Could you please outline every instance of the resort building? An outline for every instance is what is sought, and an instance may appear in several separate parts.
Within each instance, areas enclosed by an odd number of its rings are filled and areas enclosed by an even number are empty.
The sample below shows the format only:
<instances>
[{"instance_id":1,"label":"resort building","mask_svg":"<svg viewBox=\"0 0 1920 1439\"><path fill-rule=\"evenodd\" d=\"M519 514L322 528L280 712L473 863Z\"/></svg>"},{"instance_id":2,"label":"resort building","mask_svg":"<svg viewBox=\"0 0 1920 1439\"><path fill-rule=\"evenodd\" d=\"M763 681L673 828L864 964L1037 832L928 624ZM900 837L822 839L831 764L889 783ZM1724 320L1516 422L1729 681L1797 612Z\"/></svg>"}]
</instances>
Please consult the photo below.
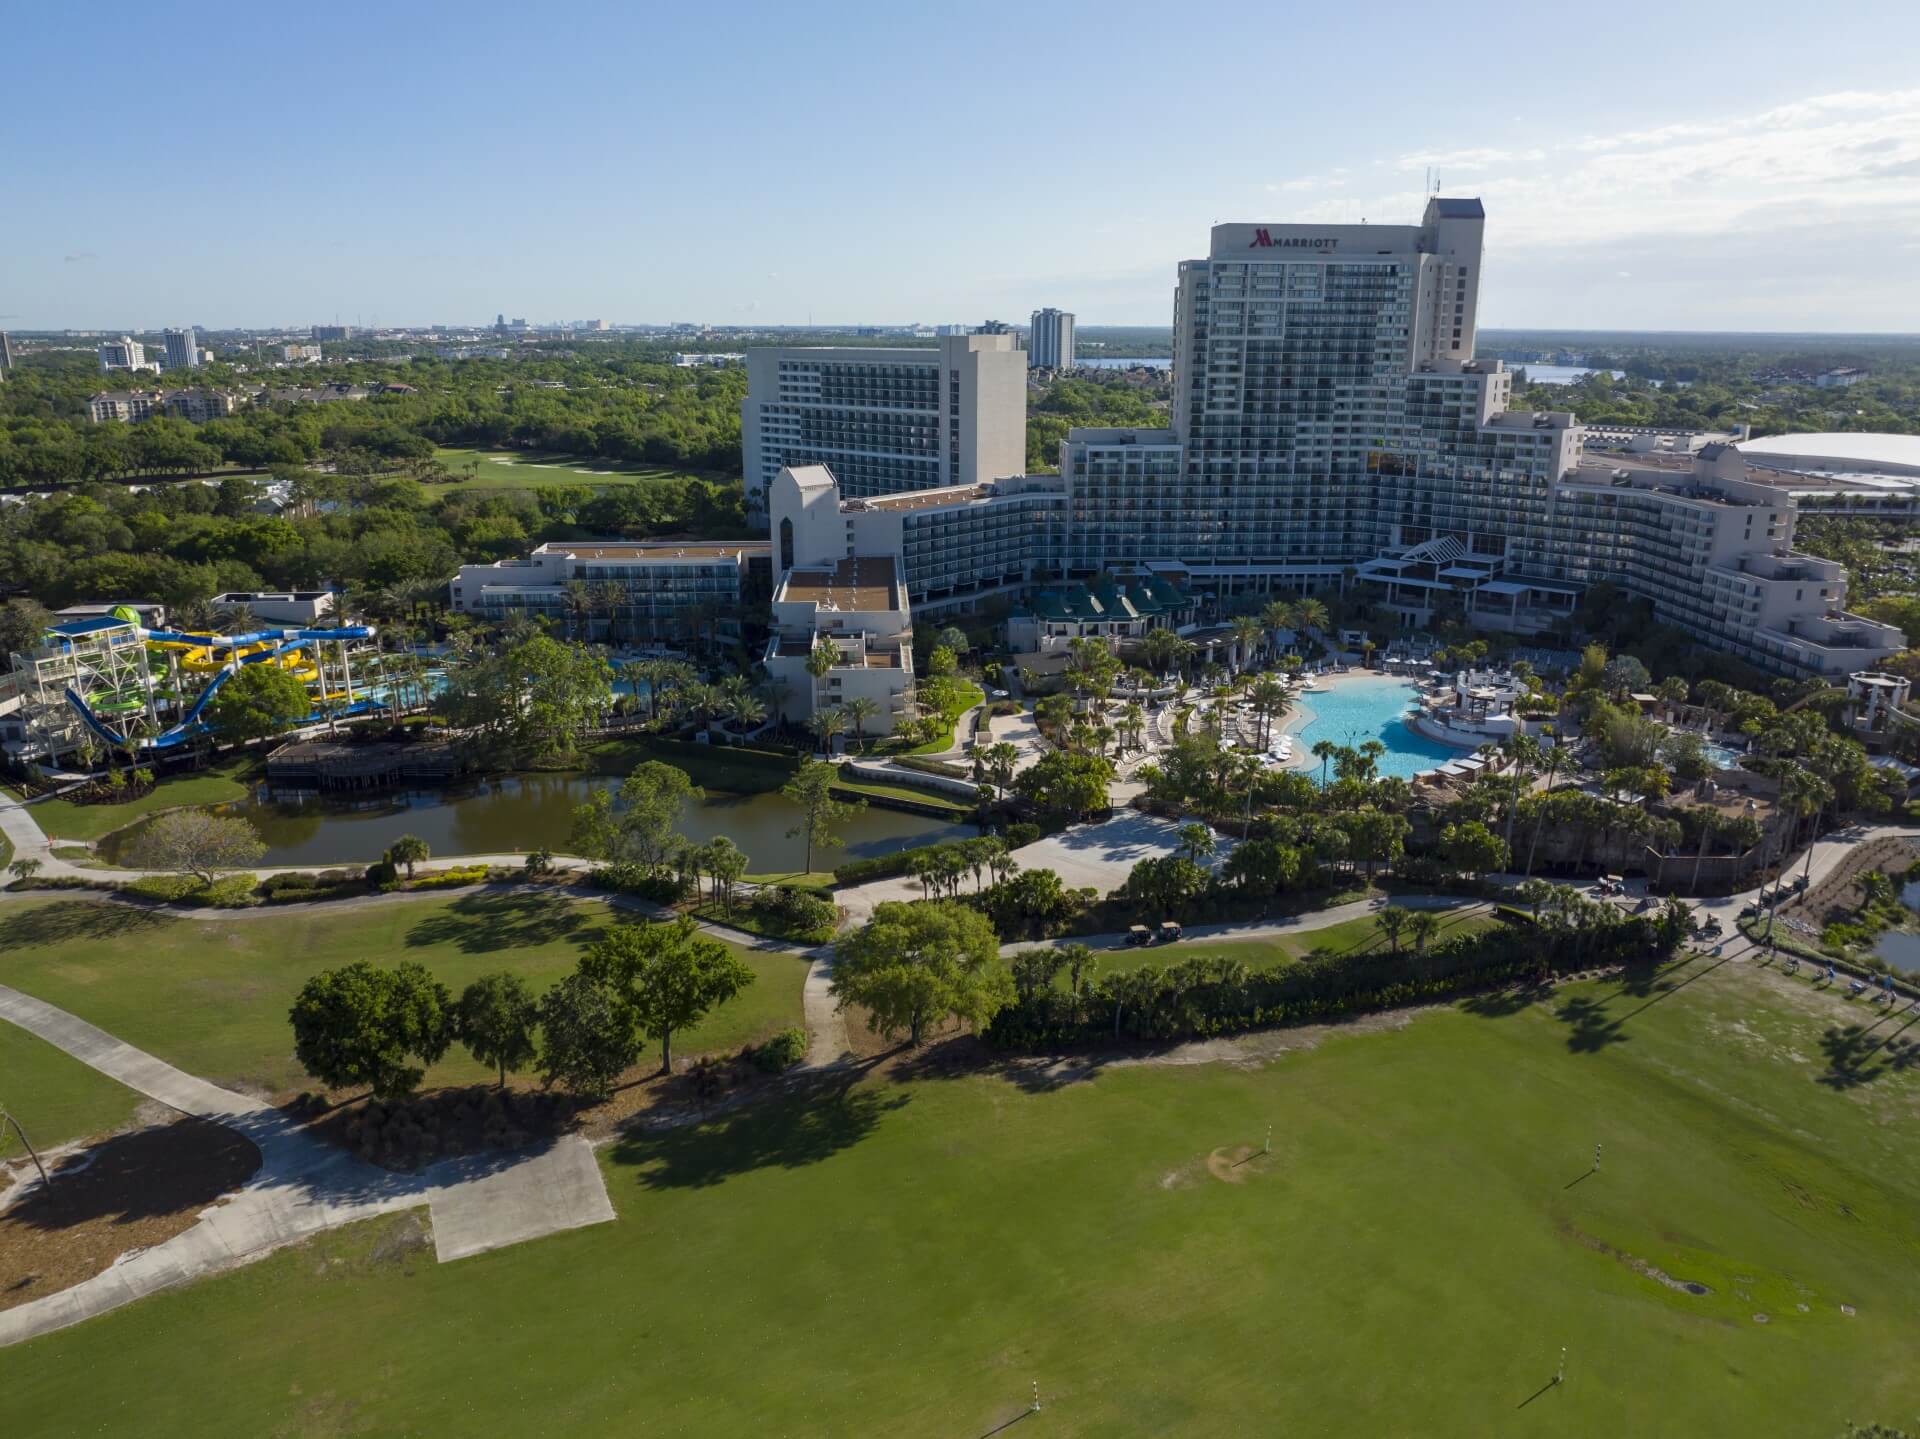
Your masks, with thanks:
<instances>
[{"instance_id":1,"label":"resort building","mask_svg":"<svg viewBox=\"0 0 1920 1439\"><path fill-rule=\"evenodd\" d=\"M1047 670L1047 659L1066 656L1074 639L1098 638L1116 653L1154 628L1182 628L1193 618L1194 602L1166 579L1150 576L1127 583L1108 581L1094 588L1078 584L1044 589L1015 611L1008 620L1008 643L1025 670Z\"/></svg>"},{"instance_id":2,"label":"resort building","mask_svg":"<svg viewBox=\"0 0 1920 1439\"><path fill-rule=\"evenodd\" d=\"M944 335L936 348L750 349L743 438L748 507L769 516L772 576L884 557L923 614L964 613L1036 596L1014 624L1033 643L1122 630L1142 620L1134 597L1163 585L1209 616L1267 595L1361 588L1406 627L1451 620L1524 635L1564 628L1587 591L1602 583L1652 604L1655 620L1774 673L1837 677L1876 668L1905 645L1899 629L1847 613L1842 567L1792 550L1800 505L1895 517L1920 511L1920 438L1783 436L1604 427L1589 435L1571 412L1511 410L1513 377L1498 360L1474 358L1485 217L1479 200L1435 197L1416 226L1218 224L1205 257L1180 264L1175 302L1173 400L1166 428L1076 428L1060 444L1059 475L1024 475L1024 367L1009 334ZM534 558L463 569L453 584L456 609L562 608L572 558ZM709 546L721 571L741 547ZM1095 581L1083 604L1065 584ZM1120 605L1108 608L1100 586L1115 583ZM1872 476L1825 469L1868 462Z\"/></svg>"},{"instance_id":3,"label":"resort building","mask_svg":"<svg viewBox=\"0 0 1920 1439\"><path fill-rule=\"evenodd\" d=\"M743 637L745 624L769 591L768 546L765 542L634 542L612 539L547 542L522 559L461 567L448 585L451 609L498 621L516 612L548 616L568 632L623 643L686 643L704 632L735 639Z\"/></svg>"},{"instance_id":4,"label":"resort building","mask_svg":"<svg viewBox=\"0 0 1920 1439\"><path fill-rule=\"evenodd\" d=\"M783 466L830 465L847 496L873 496L983 482L1020 473L1025 467L1025 365L1013 337L1005 334L950 336L927 348L795 347L747 350L748 392L742 408L744 476L749 512L764 513L767 488Z\"/></svg>"},{"instance_id":5,"label":"resort building","mask_svg":"<svg viewBox=\"0 0 1920 1439\"><path fill-rule=\"evenodd\" d=\"M858 554L899 555L914 606L924 614L966 612L991 599L1016 597L1033 584L1063 575L1066 497L1056 476L1033 476L860 499L843 498L835 473L825 464L782 468L768 490L775 568L786 569L805 558L820 560Z\"/></svg>"},{"instance_id":6,"label":"resort building","mask_svg":"<svg viewBox=\"0 0 1920 1439\"><path fill-rule=\"evenodd\" d=\"M782 718L803 722L819 709L837 707L857 698L872 701L874 713L861 726L869 736L889 734L908 713L908 699L913 680L913 643L907 587L897 555L860 555L797 565L783 573L772 600L772 631L763 661L777 691ZM818 677L807 667L816 647L831 646L835 661Z\"/></svg>"}]
</instances>

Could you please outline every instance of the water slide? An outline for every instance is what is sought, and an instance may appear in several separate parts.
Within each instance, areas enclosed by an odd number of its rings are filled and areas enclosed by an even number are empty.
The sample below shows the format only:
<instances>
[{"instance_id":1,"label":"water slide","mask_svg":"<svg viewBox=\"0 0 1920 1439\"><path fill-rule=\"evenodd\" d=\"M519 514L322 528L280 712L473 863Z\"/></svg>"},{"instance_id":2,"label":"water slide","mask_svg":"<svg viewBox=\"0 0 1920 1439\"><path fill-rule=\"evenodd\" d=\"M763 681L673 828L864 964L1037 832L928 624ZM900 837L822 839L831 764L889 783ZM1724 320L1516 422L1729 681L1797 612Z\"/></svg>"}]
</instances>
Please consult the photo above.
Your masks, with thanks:
<instances>
[{"instance_id":1,"label":"water slide","mask_svg":"<svg viewBox=\"0 0 1920 1439\"><path fill-rule=\"evenodd\" d=\"M219 688L245 665L272 661L285 664L304 680L318 680L318 670L309 662L290 664L287 657L322 642L370 638L376 631L370 626L345 626L328 629L292 630L266 630L239 636L194 635L168 631L139 631L146 642L159 647L206 652L223 648L233 657L223 663L179 721L161 733L134 741L136 749L165 749L179 745L205 730L199 715ZM109 744L118 747L126 742L109 728L70 685L64 689L65 698L89 729ZM379 702L363 699L333 713L338 716L366 713L380 707ZM316 710L300 723L322 722L328 716Z\"/></svg>"}]
</instances>

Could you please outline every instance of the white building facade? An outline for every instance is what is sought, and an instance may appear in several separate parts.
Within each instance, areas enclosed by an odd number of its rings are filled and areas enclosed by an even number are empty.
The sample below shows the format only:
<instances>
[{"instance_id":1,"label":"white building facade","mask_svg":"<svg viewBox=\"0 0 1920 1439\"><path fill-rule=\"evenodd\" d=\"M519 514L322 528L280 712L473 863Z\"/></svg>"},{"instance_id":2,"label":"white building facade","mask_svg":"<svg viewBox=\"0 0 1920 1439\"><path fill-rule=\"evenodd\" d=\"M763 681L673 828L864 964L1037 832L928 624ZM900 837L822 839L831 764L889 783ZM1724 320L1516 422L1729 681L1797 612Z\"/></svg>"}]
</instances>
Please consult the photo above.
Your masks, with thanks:
<instances>
[{"instance_id":1,"label":"white building facade","mask_svg":"<svg viewBox=\"0 0 1920 1439\"><path fill-rule=\"evenodd\" d=\"M1034 369L1063 370L1072 368L1075 363L1075 314L1048 307L1031 314L1028 347L1028 367Z\"/></svg>"},{"instance_id":2,"label":"white building facade","mask_svg":"<svg viewBox=\"0 0 1920 1439\"><path fill-rule=\"evenodd\" d=\"M752 349L747 352L748 392L742 408L744 476L749 511L765 511L767 488L783 466L829 465L847 496L872 496L982 482L1021 473L1026 467L1024 359L1010 335L944 336L937 346L923 348L801 347Z\"/></svg>"},{"instance_id":3,"label":"white building facade","mask_svg":"<svg viewBox=\"0 0 1920 1439\"><path fill-rule=\"evenodd\" d=\"M168 329L163 332L163 343L166 368L170 370L186 368L197 368L200 363L200 352L195 331L191 326L183 329Z\"/></svg>"}]
</instances>

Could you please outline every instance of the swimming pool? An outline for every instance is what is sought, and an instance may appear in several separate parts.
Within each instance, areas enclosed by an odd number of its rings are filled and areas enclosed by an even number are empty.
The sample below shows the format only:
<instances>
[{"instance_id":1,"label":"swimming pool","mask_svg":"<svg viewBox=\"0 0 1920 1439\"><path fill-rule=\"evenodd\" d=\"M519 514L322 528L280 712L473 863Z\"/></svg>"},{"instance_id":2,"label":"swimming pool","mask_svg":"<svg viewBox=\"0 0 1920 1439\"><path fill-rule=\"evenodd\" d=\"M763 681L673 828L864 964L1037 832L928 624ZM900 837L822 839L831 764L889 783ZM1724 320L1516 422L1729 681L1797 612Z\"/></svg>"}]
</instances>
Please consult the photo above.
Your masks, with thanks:
<instances>
[{"instance_id":1,"label":"swimming pool","mask_svg":"<svg viewBox=\"0 0 1920 1439\"><path fill-rule=\"evenodd\" d=\"M1731 769L1738 766L1741 752L1730 747L1715 743L1706 743L1703 750L1710 763L1720 769Z\"/></svg>"},{"instance_id":2,"label":"swimming pool","mask_svg":"<svg viewBox=\"0 0 1920 1439\"><path fill-rule=\"evenodd\" d=\"M1295 752L1311 758L1311 747L1321 739L1356 747L1370 739L1380 740L1388 751L1378 759L1378 775L1410 779L1415 774L1471 752L1420 736L1401 720L1418 692L1418 685L1389 676L1351 675L1334 679L1329 689L1308 692L1298 700L1299 709L1312 717L1295 731ZM1317 780L1322 772L1320 762L1312 761L1311 775Z\"/></svg>"}]
</instances>

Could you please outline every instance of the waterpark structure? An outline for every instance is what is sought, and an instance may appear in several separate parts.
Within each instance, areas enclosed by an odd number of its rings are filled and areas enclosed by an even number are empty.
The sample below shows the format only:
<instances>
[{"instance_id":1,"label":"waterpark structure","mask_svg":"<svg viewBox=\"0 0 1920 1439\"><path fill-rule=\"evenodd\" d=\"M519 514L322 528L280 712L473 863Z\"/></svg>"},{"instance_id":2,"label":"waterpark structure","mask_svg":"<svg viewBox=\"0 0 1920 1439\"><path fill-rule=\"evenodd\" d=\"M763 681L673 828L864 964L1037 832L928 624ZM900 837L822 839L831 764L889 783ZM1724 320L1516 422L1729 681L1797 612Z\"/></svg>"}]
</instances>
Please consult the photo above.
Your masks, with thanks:
<instances>
[{"instance_id":1,"label":"waterpark structure","mask_svg":"<svg viewBox=\"0 0 1920 1439\"><path fill-rule=\"evenodd\" d=\"M7 753L21 760L51 761L95 746L130 754L170 751L206 735L205 709L224 684L249 666L268 663L284 668L305 684L313 706L309 721L318 722L365 713L385 705L387 685L355 680L355 659L373 659L374 628L357 624L326 628L264 628L240 634L218 635L146 628L132 610L122 608L106 616L75 620L50 627L33 653L13 656L13 672L0 677L0 730ZM362 664L363 677L377 672L378 665Z\"/></svg>"}]
</instances>

